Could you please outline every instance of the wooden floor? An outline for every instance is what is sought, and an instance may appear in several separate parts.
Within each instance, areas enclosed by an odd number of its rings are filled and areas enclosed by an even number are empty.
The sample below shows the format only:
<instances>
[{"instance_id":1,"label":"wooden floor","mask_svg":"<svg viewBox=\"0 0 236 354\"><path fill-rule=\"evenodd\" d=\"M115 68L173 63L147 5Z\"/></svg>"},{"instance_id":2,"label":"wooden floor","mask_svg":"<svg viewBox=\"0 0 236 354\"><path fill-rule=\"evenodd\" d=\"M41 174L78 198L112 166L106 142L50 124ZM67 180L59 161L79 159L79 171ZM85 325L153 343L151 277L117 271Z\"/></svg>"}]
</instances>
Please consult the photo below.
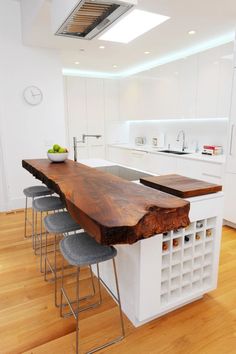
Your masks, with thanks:
<instances>
[{"instance_id":1,"label":"wooden floor","mask_svg":"<svg viewBox=\"0 0 236 354\"><path fill-rule=\"evenodd\" d=\"M53 284L44 282L43 278L39 271L39 261L37 256L33 255L30 240L23 239L23 212L5 215L0 213L0 354L8 354L25 353L40 354L44 353L53 354L70 354L75 353L75 325L73 319L61 319L53 303ZM139 328L134 328L129 321L125 319L126 333L126 338L121 342L100 352L106 353L149 354L154 353L185 354L213 354L236 353L236 231L225 226L223 233L222 249L220 265L219 285L217 290L204 296L203 299L182 308ZM95 345L100 344L118 333L117 319L118 314L116 306L104 290L104 304L100 308L82 313L80 325L81 329L80 337L82 345L82 353ZM83 275L83 285L86 290L89 286L88 274L84 270Z\"/></svg>"}]
</instances>

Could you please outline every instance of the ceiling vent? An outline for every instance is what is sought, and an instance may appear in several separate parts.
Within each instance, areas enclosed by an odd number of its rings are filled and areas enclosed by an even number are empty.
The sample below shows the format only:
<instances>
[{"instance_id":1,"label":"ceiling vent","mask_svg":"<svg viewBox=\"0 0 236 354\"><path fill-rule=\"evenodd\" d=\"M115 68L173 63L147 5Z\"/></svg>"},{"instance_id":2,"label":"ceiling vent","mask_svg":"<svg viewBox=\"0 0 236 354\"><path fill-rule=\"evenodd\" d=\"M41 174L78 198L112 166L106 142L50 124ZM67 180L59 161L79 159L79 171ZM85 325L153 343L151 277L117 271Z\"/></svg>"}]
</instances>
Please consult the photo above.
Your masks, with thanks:
<instances>
[{"instance_id":1,"label":"ceiling vent","mask_svg":"<svg viewBox=\"0 0 236 354\"><path fill-rule=\"evenodd\" d=\"M137 0L125 0L121 1L101 0L75 0L66 0L61 1L55 0L52 3L52 10L54 33L57 35L82 39L92 39L133 7L137 2Z\"/></svg>"}]
</instances>

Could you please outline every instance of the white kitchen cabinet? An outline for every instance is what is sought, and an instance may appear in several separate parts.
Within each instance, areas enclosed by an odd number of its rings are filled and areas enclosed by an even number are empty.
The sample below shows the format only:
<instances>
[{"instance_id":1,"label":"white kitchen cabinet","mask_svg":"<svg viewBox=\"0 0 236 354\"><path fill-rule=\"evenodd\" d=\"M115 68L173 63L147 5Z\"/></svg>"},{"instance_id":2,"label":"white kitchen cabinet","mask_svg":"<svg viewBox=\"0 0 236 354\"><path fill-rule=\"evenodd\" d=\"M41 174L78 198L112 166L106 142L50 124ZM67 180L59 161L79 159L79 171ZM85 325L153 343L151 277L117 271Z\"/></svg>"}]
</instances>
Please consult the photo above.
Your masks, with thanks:
<instances>
[{"instance_id":1,"label":"white kitchen cabinet","mask_svg":"<svg viewBox=\"0 0 236 354\"><path fill-rule=\"evenodd\" d=\"M219 47L211 49L198 54L198 77L197 88L196 111L196 118L213 118L217 117L218 90L219 86L219 75L220 61L219 63L220 55L220 51Z\"/></svg>"},{"instance_id":2,"label":"white kitchen cabinet","mask_svg":"<svg viewBox=\"0 0 236 354\"><path fill-rule=\"evenodd\" d=\"M236 69L234 73L233 86L232 97L230 113L229 136L228 152L227 159L226 168L226 172L236 174Z\"/></svg>"},{"instance_id":3,"label":"white kitchen cabinet","mask_svg":"<svg viewBox=\"0 0 236 354\"><path fill-rule=\"evenodd\" d=\"M104 88L102 79L95 79L76 77L65 77L65 84L67 115L68 144L72 153L73 149L73 137L76 136L78 140L82 140L82 134L92 134L101 135L102 137L98 139L94 138L86 138L85 143L78 143L77 145L79 158L104 158L105 154L104 133L105 135L104 120Z\"/></svg>"},{"instance_id":4,"label":"white kitchen cabinet","mask_svg":"<svg viewBox=\"0 0 236 354\"><path fill-rule=\"evenodd\" d=\"M180 61L176 61L159 67L158 71L157 76L153 75L156 79L156 83L155 94L153 98L152 104L155 108L156 114L157 119L178 119L182 117L180 94L181 96L180 85Z\"/></svg>"},{"instance_id":5,"label":"white kitchen cabinet","mask_svg":"<svg viewBox=\"0 0 236 354\"><path fill-rule=\"evenodd\" d=\"M222 185L223 183L223 176L224 166L221 164L217 164L204 161L193 160L189 159L179 158L177 160L177 170L176 170L178 174L188 177L202 180L208 182Z\"/></svg>"},{"instance_id":6,"label":"white kitchen cabinet","mask_svg":"<svg viewBox=\"0 0 236 354\"><path fill-rule=\"evenodd\" d=\"M148 152L129 149L116 147L114 146L108 146L107 151L107 156L108 160L114 162L128 166L134 168L146 171L148 171L149 163L149 154Z\"/></svg>"},{"instance_id":7,"label":"white kitchen cabinet","mask_svg":"<svg viewBox=\"0 0 236 354\"><path fill-rule=\"evenodd\" d=\"M120 80L120 116L121 120L132 120L143 119L141 114L140 113L141 102L140 81L138 78L125 78Z\"/></svg>"},{"instance_id":8,"label":"white kitchen cabinet","mask_svg":"<svg viewBox=\"0 0 236 354\"><path fill-rule=\"evenodd\" d=\"M177 169L177 159L179 158L172 156L167 156L160 154L154 154L150 153L149 156L149 166L148 171L149 171L155 174L160 175L167 174L176 173Z\"/></svg>"},{"instance_id":9,"label":"white kitchen cabinet","mask_svg":"<svg viewBox=\"0 0 236 354\"><path fill-rule=\"evenodd\" d=\"M66 107L67 115L66 113L67 120L67 124L68 140L67 144L70 150L73 151L73 137L76 136L79 140L82 138L82 134L87 133L87 127L86 104L86 78L70 77L65 77L65 87ZM87 143L85 144L78 144L78 148L81 146L85 155L85 145L87 148Z\"/></svg>"},{"instance_id":10,"label":"white kitchen cabinet","mask_svg":"<svg viewBox=\"0 0 236 354\"><path fill-rule=\"evenodd\" d=\"M144 151L130 150L128 150L127 153L126 157L127 159L127 165L133 168L139 169L144 171L148 171L149 169L149 153Z\"/></svg>"},{"instance_id":11,"label":"white kitchen cabinet","mask_svg":"<svg viewBox=\"0 0 236 354\"><path fill-rule=\"evenodd\" d=\"M105 122L114 121L119 121L120 119L120 83L118 79L117 80L111 79L105 79L104 82L104 106L105 118Z\"/></svg>"},{"instance_id":12,"label":"white kitchen cabinet","mask_svg":"<svg viewBox=\"0 0 236 354\"><path fill-rule=\"evenodd\" d=\"M225 194L224 203L224 219L234 224L236 224L236 210L235 206L236 196L236 175L232 173L226 173L224 179L224 196Z\"/></svg>"},{"instance_id":13,"label":"white kitchen cabinet","mask_svg":"<svg viewBox=\"0 0 236 354\"><path fill-rule=\"evenodd\" d=\"M183 59L179 61L180 65L179 72L179 80L180 104L181 118L185 118L188 119L196 117L196 103L197 91L198 69L198 55L194 55Z\"/></svg>"},{"instance_id":14,"label":"white kitchen cabinet","mask_svg":"<svg viewBox=\"0 0 236 354\"><path fill-rule=\"evenodd\" d=\"M217 109L217 117L229 117L230 113L230 107L232 90L233 66L233 44L232 42L220 47L220 57L219 61L220 65L219 72L218 92Z\"/></svg>"},{"instance_id":15,"label":"white kitchen cabinet","mask_svg":"<svg viewBox=\"0 0 236 354\"><path fill-rule=\"evenodd\" d=\"M107 159L112 162L115 162L119 164L123 164L128 166L129 160L129 156L128 154L129 150L113 146L108 146L107 149Z\"/></svg>"}]
</instances>

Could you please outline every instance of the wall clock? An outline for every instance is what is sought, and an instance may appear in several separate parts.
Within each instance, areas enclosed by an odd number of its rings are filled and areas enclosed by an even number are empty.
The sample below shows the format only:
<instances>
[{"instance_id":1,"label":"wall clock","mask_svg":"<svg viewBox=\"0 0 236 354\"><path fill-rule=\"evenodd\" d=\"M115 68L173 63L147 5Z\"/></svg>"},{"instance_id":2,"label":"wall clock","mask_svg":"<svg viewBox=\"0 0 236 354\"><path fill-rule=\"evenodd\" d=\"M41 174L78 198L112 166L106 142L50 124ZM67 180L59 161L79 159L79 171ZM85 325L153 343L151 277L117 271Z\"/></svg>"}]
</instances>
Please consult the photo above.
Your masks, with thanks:
<instances>
[{"instance_id":1,"label":"wall clock","mask_svg":"<svg viewBox=\"0 0 236 354\"><path fill-rule=\"evenodd\" d=\"M43 95L41 90L38 87L34 86L29 86L25 88L23 92L23 96L26 102L31 105L37 105L41 103L43 99Z\"/></svg>"}]
</instances>

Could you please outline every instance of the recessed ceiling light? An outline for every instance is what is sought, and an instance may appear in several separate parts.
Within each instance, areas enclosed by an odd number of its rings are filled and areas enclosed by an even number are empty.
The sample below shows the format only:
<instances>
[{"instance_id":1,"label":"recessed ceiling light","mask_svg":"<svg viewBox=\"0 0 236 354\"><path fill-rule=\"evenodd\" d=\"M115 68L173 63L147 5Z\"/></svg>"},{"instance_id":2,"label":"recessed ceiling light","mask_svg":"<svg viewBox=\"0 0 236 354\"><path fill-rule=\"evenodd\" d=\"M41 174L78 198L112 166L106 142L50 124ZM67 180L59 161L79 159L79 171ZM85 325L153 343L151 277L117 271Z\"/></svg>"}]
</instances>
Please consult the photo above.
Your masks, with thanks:
<instances>
[{"instance_id":1,"label":"recessed ceiling light","mask_svg":"<svg viewBox=\"0 0 236 354\"><path fill-rule=\"evenodd\" d=\"M113 68L117 68L118 67L115 63L113 66Z\"/></svg>"},{"instance_id":2,"label":"recessed ceiling light","mask_svg":"<svg viewBox=\"0 0 236 354\"><path fill-rule=\"evenodd\" d=\"M81 63L79 61L75 61L75 64L78 65Z\"/></svg>"},{"instance_id":3,"label":"recessed ceiling light","mask_svg":"<svg viewBox=\"0 0 236 354\"><path fill-rule=\"evenodd\" d=\"M190 35L192 35L196 34L196 31L195 30L192 30L188 31L189 36Z\"/></svg>"},{"instance_id":4,"label":"recessed ceiling light","mask_svg":"<svg viewBox=\"0 0 236 354\"><path fill-rule=\"evenodd\" d=\"M145 51L144 54L148 55L149 53L150 55L150 51Z\"/></svg>"},{"instance_id":5,"label":"recessed ceiling light","mask_svg":"<svg viewBox=\"0 0 236 354\"><path fill-rule=\"evenodd\" d=\"M113 26L100 37L99 40L113 41L114 42L128 43L138 37L169 19L170 17L162 15L141 10L136 9L132 11Z\"/></svg>"},{"instance_id":6,"label":"recessed ceiling light","mask_svg":"<svg viewBox=\"0 0 236 354\"><path fill-rule=\"evenodd\" d=\"M105 49L105 46L101 45L100 47L99 45L99 49Z\"/></svg>"}]
</instances>

